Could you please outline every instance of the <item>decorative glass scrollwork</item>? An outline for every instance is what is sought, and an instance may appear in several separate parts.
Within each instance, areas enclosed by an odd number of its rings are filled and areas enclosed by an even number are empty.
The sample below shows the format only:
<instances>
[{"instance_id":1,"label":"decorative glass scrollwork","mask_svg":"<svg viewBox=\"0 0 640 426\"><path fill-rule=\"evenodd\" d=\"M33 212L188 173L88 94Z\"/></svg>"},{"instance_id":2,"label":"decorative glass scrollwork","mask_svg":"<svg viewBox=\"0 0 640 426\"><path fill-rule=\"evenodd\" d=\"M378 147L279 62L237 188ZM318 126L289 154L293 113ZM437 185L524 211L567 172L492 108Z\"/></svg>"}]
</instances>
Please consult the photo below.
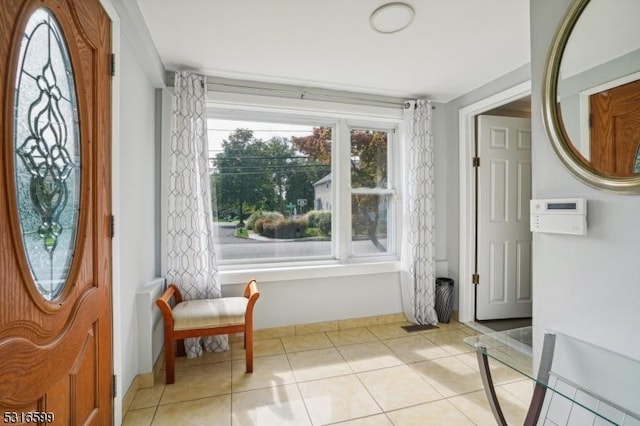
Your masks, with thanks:
<instances>
[{"instance_id":1,"label":"decorative glass scrollwork","mask_svg":"<svg viewBox=\"0 0 640 426\"><path fill-rule=\"evenodd\" d=\"M61 294L67 279L74 252L79 213L80 189L80 155L78 113L75 83L69 54L63 34L55 18L47 9L42 8L35 11L29 20L21 43L15 90L14 121L15 174L19 215L24 247L36 286L45 299L52 300Z\"/></svg>"}]
</instances>

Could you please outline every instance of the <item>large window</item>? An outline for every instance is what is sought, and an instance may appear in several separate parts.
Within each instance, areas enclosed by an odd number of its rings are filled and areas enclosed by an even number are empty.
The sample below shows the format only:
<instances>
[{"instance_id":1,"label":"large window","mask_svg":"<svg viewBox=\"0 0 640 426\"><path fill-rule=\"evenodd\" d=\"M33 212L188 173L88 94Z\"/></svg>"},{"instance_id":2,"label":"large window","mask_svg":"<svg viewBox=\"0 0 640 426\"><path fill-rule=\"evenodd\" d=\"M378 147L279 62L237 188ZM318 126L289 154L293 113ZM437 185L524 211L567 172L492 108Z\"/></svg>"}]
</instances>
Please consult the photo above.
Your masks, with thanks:
<instances>
[{"instance_id":1,"label":"large window","mask_svg":"<svg viewBox=\"0 0 640 426\"><path fill-rule=\"evenodd\" d=\"M213 113L208 122L212 200L216 233L217 256L221 264L253 264L381 258L395 254L394 233L395 201L392 174L393 131L391 126L350 126L347 120L280 119L246 120L219 118Z\"/></svg>"}]
</instances>

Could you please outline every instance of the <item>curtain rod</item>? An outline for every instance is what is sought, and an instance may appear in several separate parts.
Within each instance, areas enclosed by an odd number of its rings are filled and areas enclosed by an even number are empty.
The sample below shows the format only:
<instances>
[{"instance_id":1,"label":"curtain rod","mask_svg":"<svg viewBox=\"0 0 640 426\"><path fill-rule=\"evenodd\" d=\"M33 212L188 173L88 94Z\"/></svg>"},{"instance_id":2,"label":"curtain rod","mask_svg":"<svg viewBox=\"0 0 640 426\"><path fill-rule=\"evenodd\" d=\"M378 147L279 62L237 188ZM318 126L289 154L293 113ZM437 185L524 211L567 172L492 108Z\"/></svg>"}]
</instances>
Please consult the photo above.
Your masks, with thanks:
<instances>
[{"instance_id":1,"label":"curtain rod","mask_svg":"<svg viewBox=\"0 0 640 426\"><path fill-rule=\"evenodd\" d=\"M229 93L249 94L306 100L329 101L371 106L404 108L406 99L404 98L381 95L377 95L335 90L274 83L267 83L210 76L206 76L207 91ZM166 71L166 84L170 87L174 87L175 75L174 71Z\"/></svg>"}]
</instances>

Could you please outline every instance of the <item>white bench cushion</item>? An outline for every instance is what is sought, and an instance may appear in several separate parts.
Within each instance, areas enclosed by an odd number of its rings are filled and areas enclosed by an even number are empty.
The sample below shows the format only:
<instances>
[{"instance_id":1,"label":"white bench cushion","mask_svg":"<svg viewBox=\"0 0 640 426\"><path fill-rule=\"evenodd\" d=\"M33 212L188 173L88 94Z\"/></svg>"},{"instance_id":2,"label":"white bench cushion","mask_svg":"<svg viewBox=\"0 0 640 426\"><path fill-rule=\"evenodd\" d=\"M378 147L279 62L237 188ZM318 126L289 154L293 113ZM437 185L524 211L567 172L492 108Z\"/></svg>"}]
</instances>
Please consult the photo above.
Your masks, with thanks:
<instances>
[{"instance_id":1,"label":"white bench cushion","mask_svg":"<svg viewBox=\"0 0 640 426\"><path fill-rule=\"evenodd\" d=\"M207 328L231 325L240 325L245 323L245 315L248 299L243 297L222 297L224 298L182 301L172 310L174 321L174 330L186 330Z\"/></svg>"}]
</instances>

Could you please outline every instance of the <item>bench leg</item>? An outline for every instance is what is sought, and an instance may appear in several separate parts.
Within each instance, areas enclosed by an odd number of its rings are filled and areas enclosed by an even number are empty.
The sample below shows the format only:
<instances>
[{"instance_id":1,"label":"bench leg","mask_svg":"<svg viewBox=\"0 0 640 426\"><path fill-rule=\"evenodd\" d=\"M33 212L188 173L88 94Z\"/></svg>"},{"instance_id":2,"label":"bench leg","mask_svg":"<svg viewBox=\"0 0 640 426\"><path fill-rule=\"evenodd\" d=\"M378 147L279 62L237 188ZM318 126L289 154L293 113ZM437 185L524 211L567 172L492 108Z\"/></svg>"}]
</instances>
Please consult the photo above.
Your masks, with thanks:
<instances>
[{"instance_id":1,"label":"bench leg","mask_svg":"<svg viewBox=\"0 0 640 426\"><path fill-rule=\"evenodd\" d=\"M173 336L170 332L165 335L165 360L166 380L166 384L171 384L175 383L175 366L174 345L174 341Z\"/></svg>"},{"instance_id":2,"label":"bench leg","mask_svg":"<svg viewBox=\"0 0 640 426\"><path fill-rule=\"evenodd\" d=\"M246 373L253 373L253 335L252 324L248 324L245 326L244 337L245 348L246 364Z\"/></svg>"}]
</instances>

